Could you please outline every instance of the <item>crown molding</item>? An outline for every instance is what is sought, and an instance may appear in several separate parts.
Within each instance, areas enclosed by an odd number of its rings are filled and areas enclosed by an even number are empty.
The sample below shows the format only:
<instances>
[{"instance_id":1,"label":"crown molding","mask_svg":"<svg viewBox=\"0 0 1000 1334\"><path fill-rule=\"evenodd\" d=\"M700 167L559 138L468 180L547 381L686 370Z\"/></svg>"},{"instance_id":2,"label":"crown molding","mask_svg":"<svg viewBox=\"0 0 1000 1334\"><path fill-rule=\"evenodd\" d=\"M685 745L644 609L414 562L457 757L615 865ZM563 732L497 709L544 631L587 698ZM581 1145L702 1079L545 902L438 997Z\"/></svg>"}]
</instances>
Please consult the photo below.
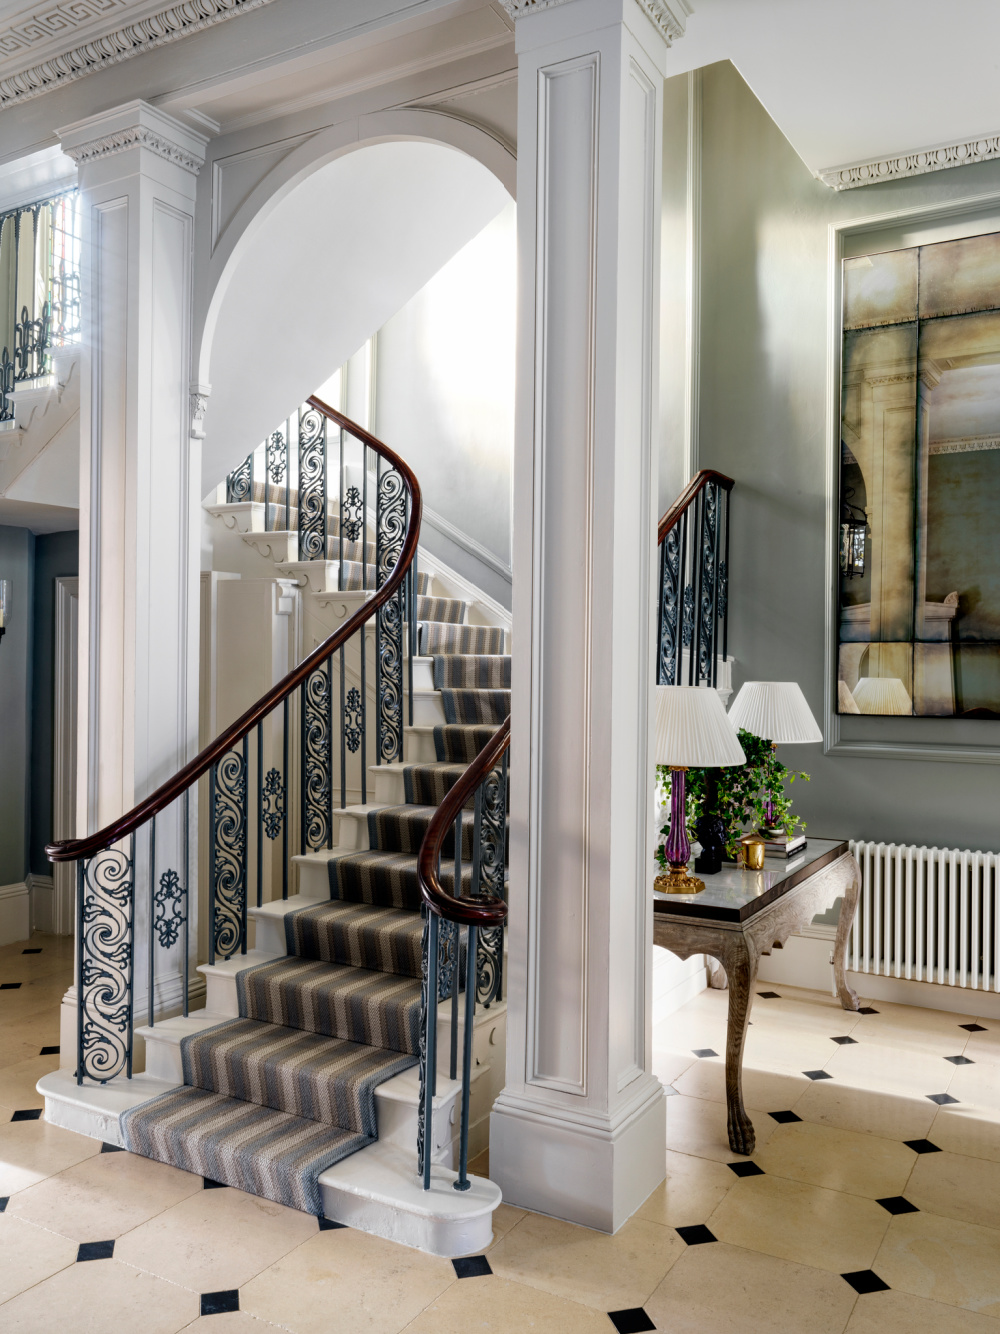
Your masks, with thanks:
<instances>
[{"instance_id":1,"label":"crown molding","mask_svg":"<svg viewBox=\"0 0 1000 1334\"><path fill-rule=\"evenodd\" d=\"M688 0L636 0L640 7L660 33L668 46L685 35L686 21L692 11ZM570 2L570 0L501 0L501 4L510 18L515 20L529 14Z\"/></svg>"},{"instance_id":2,"label":"crown molding","mask_svg":"<svg viewBox=\"0 0 1000 1334\"><path fill-rule=\"evenodd\" d=\"M175 163L189 171L197 173L204 159L191 154L179 146L144 127L134 126L65 150L78 166L102 158L107 157L134 147L144 148L171 162Z\"/></svg>"},{"instance_id":3,"label":"crown molding","mask_svg":"<svg viewBox=\"0 0 1000 1334\"><path fill-rule=\"evenodd\" d=\"M924 174L945 169L988 161L1000 158L1000 134L992 134L957 143L937 146L908 153L821 170L815 174L828 186L838 191Z\"/></svg>"},{"instance_id":4,"label":"crown molding","mask_svg":"<svg viewBox=\"0 0 1000 1334\"><path fill-rule=\"evenodd\" d=\"M13 74L0 78L0 109L30 99L61 85L207 28L268 4L272 0L185 0L115 29Z\"/></svg>"}]
</instances>

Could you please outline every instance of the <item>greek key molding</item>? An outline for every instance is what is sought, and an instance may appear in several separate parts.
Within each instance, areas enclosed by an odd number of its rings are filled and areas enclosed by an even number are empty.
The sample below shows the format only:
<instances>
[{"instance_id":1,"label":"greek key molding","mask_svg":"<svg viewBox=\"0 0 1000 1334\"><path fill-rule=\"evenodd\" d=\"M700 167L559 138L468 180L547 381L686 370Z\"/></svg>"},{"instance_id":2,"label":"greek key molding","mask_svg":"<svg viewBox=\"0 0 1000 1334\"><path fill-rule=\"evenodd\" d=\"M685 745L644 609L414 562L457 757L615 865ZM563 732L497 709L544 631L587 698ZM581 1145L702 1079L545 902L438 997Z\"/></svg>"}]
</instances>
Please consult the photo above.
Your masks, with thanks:
<instances>
[{"instance_id":1,"label":"greek key molding","mask_svg":"<svg viewBox=\"0 0 1000 1334\"><path fill-rule=\"evenodd\" d=\"M822 170L817 173L819 179L836 191L855 188L890 180L914 176L944 169L988 161L1000 157L1000 134L992 134L962 142L850 165Z\"/></svg>"},{"instance_id":2,"label":"greek key molding","mask_svg":"<svg viewBox=\"0 0 1000 1334\"><path fill-rule=\"evenodd\" d=\"M687 17L693 12L686 0L645 0L638 0L640 6L669 45L684 36ZM503 7L512 19L567 3L570 0L501 0Z\"/></svg>"},{"instance_id":3,"label":"greek key molding","mask_svg":"<svg viewBox=\"0 0 1000 1334\"><path fill-rule=\"evenodd\" d=\"M122 152L134 147L146 148L159 156L196 174L203 163L203 158L192 154L177 144L142 126L133 126L73 147L67 147L63 150L79 165Z\"/></svg>"},{"instance_id":4,"label":"greek key molding","mask_svg":"<svg viewBox=\"0 0 1000 1334\"><path fill-rule=\"evenodd\" d=\"M268 4L272 0L186 0L139 20L122 26L16 73L0 78L0 108L32 98L60 85ZM0 34L0 53L15 50L24 43L22 34L9 30ZM55 11L60 19L79 10L78 6L62 5ZM93 17L92 12L80 10L84 18L73 20L78 24ZM48 39L52 33L41 30L41 38Z\"/></svg>"}]
</instances>

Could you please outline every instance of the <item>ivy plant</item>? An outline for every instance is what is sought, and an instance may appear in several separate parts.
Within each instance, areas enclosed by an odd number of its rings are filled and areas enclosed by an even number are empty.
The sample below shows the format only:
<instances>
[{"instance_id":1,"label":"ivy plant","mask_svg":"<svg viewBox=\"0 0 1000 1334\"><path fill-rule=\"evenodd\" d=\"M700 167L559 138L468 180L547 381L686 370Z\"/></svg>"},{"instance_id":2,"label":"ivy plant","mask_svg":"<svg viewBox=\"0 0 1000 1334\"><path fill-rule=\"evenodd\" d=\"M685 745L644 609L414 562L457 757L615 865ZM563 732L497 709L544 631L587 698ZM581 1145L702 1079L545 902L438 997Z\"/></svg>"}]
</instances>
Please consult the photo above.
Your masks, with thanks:
<instances>
[{"instance_id":1,"label":"ivy plant","mask_svg":"<svg viewBox=\"0 0 1000 1334\"><path fill-rule=\"evenodd\" d=\"M740 728L739 739L747 760L744 765L718 769L688 769L686 776L686 797L688 834L693 841L699 817L704 813L717 814L724 820L727 857L735 859L739 850L739 840L747 829L778 828L790 836L807 826L791 812L792 801L784 789L786 781L790 785L798 779L809 782L809 775L789 769L778 760L772 743ZM668 766L657 766L657 789L663 803L670 802L671 772ZM666 867L662 841L656 851L657 862ZM668 823L660 831L665 841L669 831ZM769 801L771 820L767 820Z\"/></svg>"}]
</instances>

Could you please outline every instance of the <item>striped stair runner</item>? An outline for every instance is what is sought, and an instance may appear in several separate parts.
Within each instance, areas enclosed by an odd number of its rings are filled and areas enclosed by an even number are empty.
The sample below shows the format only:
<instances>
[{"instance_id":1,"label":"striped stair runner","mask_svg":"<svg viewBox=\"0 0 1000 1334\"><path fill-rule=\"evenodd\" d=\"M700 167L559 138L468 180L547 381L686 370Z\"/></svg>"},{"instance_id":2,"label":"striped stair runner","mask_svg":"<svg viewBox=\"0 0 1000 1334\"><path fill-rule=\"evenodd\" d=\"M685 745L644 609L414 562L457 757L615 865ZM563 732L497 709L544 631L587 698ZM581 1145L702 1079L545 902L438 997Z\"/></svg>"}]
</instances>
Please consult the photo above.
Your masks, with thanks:
<instances>
[{"instance_id":1,"label":"striped stair runner","mask_svg":"<svg viewBox=\"0 0 1000 1334\"><path fill-rule=\"evenodd\" d=\"M329 859L330 900L291 911L285 916L286 956L240 970L236 978L239 1016L181 1039L184 1085L127 1111L120 1116L123 1143L129 1150L310 1213L322 1215L320 1173L378 1138L374 1092L381 1083L417 1064L423 927L416 855L437 806L510 711L510 658L503 656L504 631L464 624L465 604L421 595L421 611L444 616L420 624L435 646L434 676L448 722L433 729L436 761L404 767L405 805L368 811L369 848ZM471 891L472 801L462 819L463 893ZM444 845L440 880L454 890L454 829Z\"/></svg>"}]
</instances>

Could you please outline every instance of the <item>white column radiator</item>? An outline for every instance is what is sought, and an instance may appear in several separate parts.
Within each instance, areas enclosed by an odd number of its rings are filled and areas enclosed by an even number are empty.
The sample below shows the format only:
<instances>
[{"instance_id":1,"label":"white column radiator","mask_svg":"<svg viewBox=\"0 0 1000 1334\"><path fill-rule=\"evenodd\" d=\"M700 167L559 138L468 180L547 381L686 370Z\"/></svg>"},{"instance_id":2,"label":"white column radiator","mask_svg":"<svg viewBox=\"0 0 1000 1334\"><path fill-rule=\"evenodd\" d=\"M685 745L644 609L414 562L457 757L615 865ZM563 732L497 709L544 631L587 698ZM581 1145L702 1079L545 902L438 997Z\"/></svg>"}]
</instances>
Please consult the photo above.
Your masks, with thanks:
<instances>
[{"instance_id":1,"label":"white column radiator","mask_svg":"<svg viewBox=\"0 0 1000 1334\"><path fill-rule=\"evenodd\" d=\"M1000 854L852 841L849 846L859 862L862 879L858 908L848 947L848 968L854 971L983 990L1000 991Z\"/></svg>"}]
</instances>

